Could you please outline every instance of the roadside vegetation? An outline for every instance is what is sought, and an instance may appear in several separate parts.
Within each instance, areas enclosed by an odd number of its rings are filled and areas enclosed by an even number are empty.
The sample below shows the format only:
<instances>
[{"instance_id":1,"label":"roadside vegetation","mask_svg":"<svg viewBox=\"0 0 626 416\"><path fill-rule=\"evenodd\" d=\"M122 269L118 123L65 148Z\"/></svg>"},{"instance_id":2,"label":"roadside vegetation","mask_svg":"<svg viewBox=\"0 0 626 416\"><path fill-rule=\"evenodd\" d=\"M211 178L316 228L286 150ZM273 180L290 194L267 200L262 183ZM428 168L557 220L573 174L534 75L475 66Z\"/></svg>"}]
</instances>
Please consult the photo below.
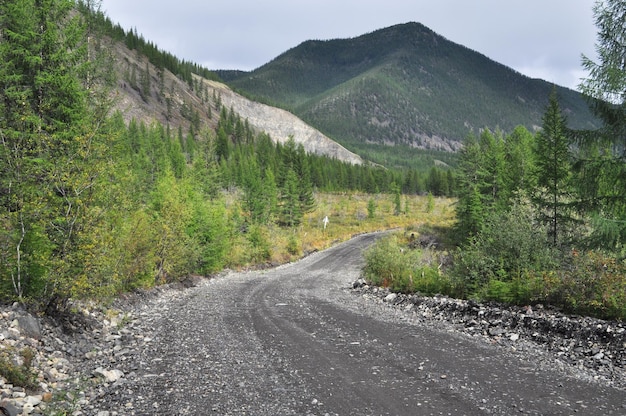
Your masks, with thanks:
<instances>
[{"instance_id":1,"label":"roadside vegetation","mask_svg":"<svg viewBox=\"0 0 626 416\"><path fill-rule=\"evenodd\" d=\"M458 199L456 206L456 224L444 234L448 241L447 252L412 247L405 237L393 236L380 242L367 253L366 274L371 281L399 291L418 291L428 294L440 293L459 297L519 304L547 303L569 312L611 319L626 319L626 174L624 133L626 104L626 71L622 63L625 48L614 39L623 39L625 28L616 21L626 12L623 2L598 2L594 10L599 31L598 46L600 64L585 58L583 62L590 75L581 85L598 117L604 121L604 128L592 131L569 131L555 89L544 112L542 127L535 135L520 126L509 134L484 130L479 137L469 135L461 152L457 171ZM450 261L439 261L437 256L446 256Z\"/></svg>"}]
</instances>

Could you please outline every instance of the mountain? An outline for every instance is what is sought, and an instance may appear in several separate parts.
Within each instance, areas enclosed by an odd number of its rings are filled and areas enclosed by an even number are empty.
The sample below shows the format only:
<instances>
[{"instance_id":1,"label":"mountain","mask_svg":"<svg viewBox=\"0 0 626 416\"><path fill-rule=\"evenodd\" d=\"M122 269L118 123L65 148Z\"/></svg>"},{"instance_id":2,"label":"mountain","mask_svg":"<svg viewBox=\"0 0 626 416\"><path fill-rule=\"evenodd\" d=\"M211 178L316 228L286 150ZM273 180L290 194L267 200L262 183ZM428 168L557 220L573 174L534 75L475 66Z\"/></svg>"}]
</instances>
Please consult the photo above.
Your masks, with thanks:
<instances>
[{"instance_id":1,"label":"mountain","mask_svg":"<svg viewBox=\"0 0 626 416\"><path fill-rule=\"evenodd\" d=\"M553 85L543 80L529 78L476 52L448 40L419 23L407 23L379 30L355 38L304 42L252 72L232 71L216 71L223 81L235 89L256 100L274 104L289 110L330 137L356 151L368 145L404 145L415 148L451 151L459 149L462 140L471 132L477 132L484 127L509 131L522 124L532 131L539 127ZM556 86L561 106L572 128L595 128L597 123L579 92Z\"/></svg>"},{"instance_id":2,"label":"mountain","mask_svg":"<svg viewBox=\"0 0 626 416\"><path fill-rule=\"evenodd\" d=\"M356 165L364 163L361 157L349 151L317 130L311 127L294 115L284 110L252 101L232 91L229 87L211 78L215 78L188 63L176 61L176 64L165 64L176 58L164 52L157 51L155 47L130 32L116 39L110 39L101 45L107 52L112 72L117 80L113 88L114 104L113 110L121 113L126 122L133 120L149 125L155 121L176 130L180 129L185 135L189 130L198 135L204 127L215 131L221 106L236 113L256 131L267 133L274 142L284 143L291 137L309 153L327 156ZM190 72L185 69L192 66Z\"/></svg>"}]
</instances>

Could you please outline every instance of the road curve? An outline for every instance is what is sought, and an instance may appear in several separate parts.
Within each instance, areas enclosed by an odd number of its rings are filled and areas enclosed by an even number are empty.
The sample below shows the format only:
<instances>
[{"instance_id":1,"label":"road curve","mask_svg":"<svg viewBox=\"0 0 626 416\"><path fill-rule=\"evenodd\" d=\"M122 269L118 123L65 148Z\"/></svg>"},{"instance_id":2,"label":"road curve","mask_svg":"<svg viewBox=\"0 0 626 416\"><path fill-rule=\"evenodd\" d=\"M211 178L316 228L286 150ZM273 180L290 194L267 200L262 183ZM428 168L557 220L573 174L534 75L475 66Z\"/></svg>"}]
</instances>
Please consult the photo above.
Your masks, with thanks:
<instances>
[{"instance_id":1,"label":"road curve","mask_svg":"<svg viewBox=\"0 0 626 416\"><path fill-rule=\"evenodd\" d=\"M133 392L134 403L116 402L115 393L107 398L112 409L129 409L129 414L204 415L508 415L514 414L549 415L618 415L626 413L624 391L577 377L557 365L546 366L545 361L522 355L454 331L452 327L423 325L405 314L358 296L350 290L350 284L359 277L363 250L378 237L369 233L298 262L267 271L235 273L205 282L164 307L149 324L154 335L134 366L134 376L123 388Z\"/></svg>"}]
</instances>

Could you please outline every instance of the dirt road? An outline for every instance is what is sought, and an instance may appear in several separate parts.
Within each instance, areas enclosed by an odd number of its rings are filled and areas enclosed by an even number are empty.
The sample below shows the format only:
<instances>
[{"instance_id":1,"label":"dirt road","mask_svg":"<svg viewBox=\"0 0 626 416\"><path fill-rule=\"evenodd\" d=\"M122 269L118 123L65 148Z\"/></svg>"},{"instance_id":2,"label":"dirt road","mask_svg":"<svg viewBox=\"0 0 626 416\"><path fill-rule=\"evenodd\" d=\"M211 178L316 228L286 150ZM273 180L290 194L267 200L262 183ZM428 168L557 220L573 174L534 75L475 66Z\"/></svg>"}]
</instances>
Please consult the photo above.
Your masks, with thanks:
<instances>
[{"instance_id":1,"label":"dirt road","mask_svg":"<svg viewBox=\"0 0 626 416\"><path fill-rule=\"evenodd\" d=\"M598 382L581 378L541 354L521 354L457 332L452 327L423 325L406 314L367 300L351 291L350 286L359 276L363 249L374 241L377 235L365 235L321 253L317 253L297 263L266 271L229 274L186 291L184 296L153 311L143 328L151 333L125 381L106 395L99 408L120 414L215 415L508 415L516 414L549 415L626 415L626 392Z\"/></svg>"}]
</instances>

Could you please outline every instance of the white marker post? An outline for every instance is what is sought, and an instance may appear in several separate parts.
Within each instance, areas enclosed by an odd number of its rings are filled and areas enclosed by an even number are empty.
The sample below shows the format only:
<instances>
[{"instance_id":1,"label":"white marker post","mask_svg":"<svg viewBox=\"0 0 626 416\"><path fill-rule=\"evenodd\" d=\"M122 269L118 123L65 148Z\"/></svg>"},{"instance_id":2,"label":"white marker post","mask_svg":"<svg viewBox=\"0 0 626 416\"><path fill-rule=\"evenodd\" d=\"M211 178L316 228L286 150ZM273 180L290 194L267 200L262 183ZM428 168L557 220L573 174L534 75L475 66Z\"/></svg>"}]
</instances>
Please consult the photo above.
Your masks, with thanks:
<instances>
[{"instance_id":1,"label":"white marker post","mask_svg":"<svg viewBox=\"0 0 626 416\"><path fill-rule=\"evenodd\" d=\"M323 220L324 227L324 231L325 230L329 222L328 216L325 216Z\"/></svg>"}]
</instances>

